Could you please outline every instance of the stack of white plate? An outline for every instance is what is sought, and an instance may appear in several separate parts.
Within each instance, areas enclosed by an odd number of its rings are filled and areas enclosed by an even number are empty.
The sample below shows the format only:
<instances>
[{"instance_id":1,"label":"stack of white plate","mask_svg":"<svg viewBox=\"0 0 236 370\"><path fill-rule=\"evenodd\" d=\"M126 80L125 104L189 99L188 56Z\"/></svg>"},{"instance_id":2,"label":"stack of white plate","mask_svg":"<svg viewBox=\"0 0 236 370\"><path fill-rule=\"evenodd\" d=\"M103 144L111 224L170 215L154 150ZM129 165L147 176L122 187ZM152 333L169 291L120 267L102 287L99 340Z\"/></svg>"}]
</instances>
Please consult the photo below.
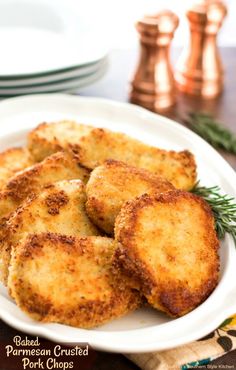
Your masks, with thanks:
<instances>
[{"instance_id":1,"label":"stack of white plate","mask_svg":"<svg viewBox=\"0 0 236 370\"><path fill-rule=\"evenodd\" d=\"M4 97L24 94L58 92L63 91L73 91L90 84L102 77L105 73L107 68L107 50L104 39L99 30L99 24L94 22L90 15L85 13L78 5L78 1L64 0L0 0L0 42L1 46L0 69L0 96Z\"/></svg>"}]
</instances>

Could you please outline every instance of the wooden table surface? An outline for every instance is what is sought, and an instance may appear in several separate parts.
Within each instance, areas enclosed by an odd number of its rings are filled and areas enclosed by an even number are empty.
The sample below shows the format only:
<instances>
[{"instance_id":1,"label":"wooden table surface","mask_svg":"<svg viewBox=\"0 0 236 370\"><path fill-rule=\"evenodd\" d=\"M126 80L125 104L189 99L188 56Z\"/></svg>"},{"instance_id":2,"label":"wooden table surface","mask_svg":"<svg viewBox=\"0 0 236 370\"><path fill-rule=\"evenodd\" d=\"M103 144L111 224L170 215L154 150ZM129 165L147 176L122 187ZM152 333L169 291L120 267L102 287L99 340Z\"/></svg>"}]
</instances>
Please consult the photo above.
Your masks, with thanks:
<instances>
[{"instance_id":1,"label":"wooden table surface","mask_svg":"<svg viewBox=\"0 0 236 370\"><path fill-rule=\"evenodd\" d=\"M204 100L196 98L179 95L177 104L171 111L167 112L168 116L182 123L182 118L188 112L192 110L210 112L226 126L230 128L232 131L236 132L236 48L222 48L221 52L225 68L225 89L222 95L216 99L212 100ZM128 100L129 81L134 70L137 60L137 52L133 50L127 50L125 51L115 51L111 53L109 70L104 78L91 86L80 90L79 95L89 96L102 97L124 102ZM139 368L129 361L123 356L118 354L110 354L91 350L89 357L89 364L81 363L78 370L136 370ZM3 364L1 360L4 353L4 347L12 342L12 338L16 335L24 335L0 321L0 370L21 370L14 367L7 367L7 364ZM236 369L236 350L212 362L212 366L218 366L216 368L227 368L223 365L230 366L234 365ZM236 156L227 154L220 152L228 161L236 170ZM178 55L180 50L174 50L172 57L174 63ZM44 339L44 343L48 342Z\"/></svg>"}]
</instances>

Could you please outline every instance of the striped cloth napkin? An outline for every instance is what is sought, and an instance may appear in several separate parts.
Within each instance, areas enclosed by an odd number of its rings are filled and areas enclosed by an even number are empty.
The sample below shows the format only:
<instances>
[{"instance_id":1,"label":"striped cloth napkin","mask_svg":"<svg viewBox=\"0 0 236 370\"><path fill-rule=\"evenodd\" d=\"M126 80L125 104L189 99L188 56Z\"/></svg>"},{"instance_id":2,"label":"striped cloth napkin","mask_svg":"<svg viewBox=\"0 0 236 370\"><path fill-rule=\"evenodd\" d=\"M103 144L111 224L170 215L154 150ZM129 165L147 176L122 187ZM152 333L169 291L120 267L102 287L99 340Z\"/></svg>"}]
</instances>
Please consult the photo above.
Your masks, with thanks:
<instances>
[{"instance_id":1,"label":"striped cloth napkin","mask_svg":"<svg viewBox=\"0 0 236 370\"><path fill-rule=\"evenodd\" d=\"M143 370L184 370L195 367L200 369L202 365L207 365L213 360L236 348L236 314L223 322L218 329L199 340L177 348L169 350L157 352L141 354L131 354L126 356Z\"/></svg>"}]
</instances>

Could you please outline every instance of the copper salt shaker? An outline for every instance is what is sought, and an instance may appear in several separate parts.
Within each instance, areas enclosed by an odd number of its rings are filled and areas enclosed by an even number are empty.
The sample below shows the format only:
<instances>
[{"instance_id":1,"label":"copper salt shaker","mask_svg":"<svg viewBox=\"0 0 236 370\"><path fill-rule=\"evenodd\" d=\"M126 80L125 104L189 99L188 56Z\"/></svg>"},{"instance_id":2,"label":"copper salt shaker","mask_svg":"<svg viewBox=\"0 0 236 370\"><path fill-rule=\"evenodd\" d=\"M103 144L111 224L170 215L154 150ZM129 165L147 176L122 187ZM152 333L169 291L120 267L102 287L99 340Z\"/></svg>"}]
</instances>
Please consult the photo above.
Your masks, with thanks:
<instances>
[{"instance_id":1,"label":"copper salt shaker","mask_svg":"<svg viewBox=\"0 0 236 370\"><path fill-rule=\"evenodd\" d=\"M190 26L190 44L183 51L177 64L175 77L179 90L186 93L207 98L214 98L222 91L223 85L223 69L216 41L217 39L217 34L227 13L226 5L220 0L206 0L195 3L187 12L187 16Z\"/></svg>"},{"instance_id":2,"label":"copper salt shaker","mask_svg":"<svg viewBox=\"0 0 236 370\"><path fill-rule=\"evenodd\" d=\"M131 81L130 101L154 111L160 111L171 107L175 102L175 85L172 68L170 64L169 55L170 44L179 22L178 18L173 12L166 10L152 16L146 16L136 23L136 27L140 37L140 46L141 46L139 63L132 82Z\"/></svg>"}]
</instances>

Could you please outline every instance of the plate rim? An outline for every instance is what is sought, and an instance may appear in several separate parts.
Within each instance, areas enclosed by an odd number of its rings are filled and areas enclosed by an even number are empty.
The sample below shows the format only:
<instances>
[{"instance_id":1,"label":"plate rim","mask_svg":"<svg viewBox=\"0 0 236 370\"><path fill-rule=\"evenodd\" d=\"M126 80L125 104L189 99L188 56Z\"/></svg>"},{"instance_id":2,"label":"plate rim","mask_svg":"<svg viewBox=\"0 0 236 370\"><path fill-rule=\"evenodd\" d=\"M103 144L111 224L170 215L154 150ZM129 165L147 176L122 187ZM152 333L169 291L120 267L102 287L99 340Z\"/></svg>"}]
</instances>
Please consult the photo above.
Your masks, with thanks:
<instances>
[{"instance_id":1,"label":"plate rim","mask_svg":"<svg viewBox=\"0 0 236 370\"><path fill-rule=\"evenodd\" d=\"M24 87L8 88L0 88L0 97L4 97L9 98L14 97L18 97L30 95L47 94L54 93L62 91L75 91L82 88L90 85L96 82L105 76L109 68L108 63L105 63L93 72L77 77L67 79L60 81L56 81L48 83L43 83L43 84ZM21 94L23 90L23 95ZM38 91L41 90L41 93Z\"/></svg>"},{"instance_id":2,"label":"plate rim","mask_svg":"<svg viewBox=\"0 0 236 370\"><path fill-rule=\"evenodd\" d=\"M67 81L68 80L84 77L91 74L95 73L101 68L108 64L109 60L108 56L105 57L98 61L90 64L86 66L81 66L73 68L69 68L64 71L60 72L55 72L49 73L39 77L35 77L19 78L15 80L11 80L1 79L0 75L0 89L9 89L9 91L12 89L16 89L36 87L49 84ZM13 85L17 81L17 85Z\"/></svg>"},{"instance_id":3,"label":"plate rim","mask_svg":"<svg viewBox=\"0 0 236 370\"><path fill-rule=\"evenodd\" d=\"M50 70L43 72L36 73L22 74L10 75L9 77L5 75L0 75L0 80L5 81L10 80L8 81L26 79L37 78L46 77L50 75L55 74L64 73L82 68L85 68L93 65L98 63L109 55L108 50L107 51L101 58L100 58L94 61L84 64L76 65L69 67L62 68Z\"/></svg>"}]
</instances>

